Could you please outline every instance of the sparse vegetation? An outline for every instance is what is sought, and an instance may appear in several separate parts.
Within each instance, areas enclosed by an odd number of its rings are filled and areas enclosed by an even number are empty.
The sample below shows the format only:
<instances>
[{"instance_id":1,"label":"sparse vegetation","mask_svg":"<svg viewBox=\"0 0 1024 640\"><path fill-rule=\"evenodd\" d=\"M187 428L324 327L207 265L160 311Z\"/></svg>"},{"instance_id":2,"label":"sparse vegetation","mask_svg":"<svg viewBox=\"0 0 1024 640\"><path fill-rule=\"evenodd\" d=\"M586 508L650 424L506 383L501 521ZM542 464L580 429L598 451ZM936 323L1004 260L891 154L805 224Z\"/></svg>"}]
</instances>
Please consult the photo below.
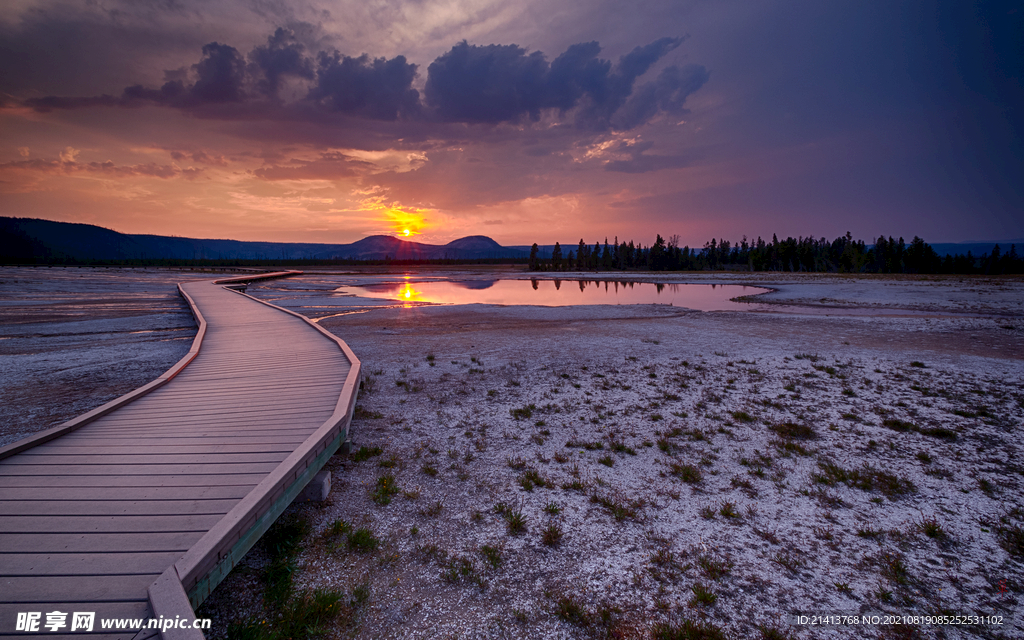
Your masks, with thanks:
<instances>
[{"instance_id":1,"label":"sparse vegetation","mask_svg":"<svg viewBox=\"0 0 1024 640\"><path fill-rule=\"evenodd\" d=\"M390 363L385 387L368 396L352 435L367 444L339 458L338 490L366 495L383 506L402 493L396 505L359 510L349 494L327 506L329 526L313 543L326 553L302 556L295 573L328 558L325 575L367 576L412 621L419 614L408 606L411 592L426 603L450 602L461 593L493 585L491 615L456 633L480 633L483 625L510 636L705 638L795 638L777 617L785 602L822 597L855 607L933 609L949 594L960 594L966 608L999 594L1001 575L979 573L979 558L1001 568L1010 594L1019 586L1024 545L1019 490L1020 468L1011 434L1024 415L1024 389L1004 375L955 374L943 364L915 367L864 353L779 355L724 346L745 361L711 356L712 345L682 359L677 341L666 340L657 349L606 358L598 349L576 361L508 362L490 356L486 372L466 354L448 366L448 354L426 362L412 351L400 376ZM578 569L610 556L624 583ZM409 580L399 568L410 556L431 564L430 570ZM765 611L765 618L735 619L737 610ZM370 617L379 633L382 618L376 607ZM963 505L978 503L978 513L968 518ZM394 633L407 633L409 623L395 622ZM343 611L350 601L344 589L337 604ZM455 629L430 617L442 634ZM512 601L507 584L523 585ZM813 352L822 342L810 341L804 349Z\"/></svg>"},{"instance_id":2,"label":"sparse vegetation","mask_svg":"<svg viewBox=\"0 0 1024 640\"><path fill-rule=\"evenodd\" d=\"M377 478L376 484L371 494L373 501L380 505L388 505L391 501L391 497L397 494L399 490L397 483L393 475L387 474Z\"/></svg>"}]
</instances>

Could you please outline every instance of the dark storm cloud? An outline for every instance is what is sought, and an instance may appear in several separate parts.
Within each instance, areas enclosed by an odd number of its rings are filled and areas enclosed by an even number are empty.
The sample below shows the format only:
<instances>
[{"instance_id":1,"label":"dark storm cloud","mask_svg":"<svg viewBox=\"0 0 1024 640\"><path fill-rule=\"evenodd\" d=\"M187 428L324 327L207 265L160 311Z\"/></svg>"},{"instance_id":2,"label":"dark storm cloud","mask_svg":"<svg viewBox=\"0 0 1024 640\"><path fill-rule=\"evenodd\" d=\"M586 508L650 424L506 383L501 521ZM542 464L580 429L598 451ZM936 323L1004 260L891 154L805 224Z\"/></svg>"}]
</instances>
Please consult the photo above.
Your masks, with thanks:
<instances>
[{"instance_id":1,"label":"dark storm cloud","mask_svg":"<svg viewBox=\"0 0 1024 640\"><path fill-rule=\"evenodd\" d=\"M254 48L248 60L234 47L216 42L203 45L201 60L190 68L194 82L189 83L183 70L167 72L170 79L157 89L136 85L126 87L120 96L63 97L55 96L27 99L25 103L36 110L71 109L101 106L140 106L146 104L155 104L185 109L196 109L209 105L265 101L276 97L282 78L289 76L309 79L313 77L312 61L304 55L304 48L289 30L279 29L268 38L268 44Z\"/></svg>"},{"instance_id":2,"label":"dark storm cloud","mask_svg":"<svg viewBox=\"0 0 1024 640\"><path fill-rule=\"evenodd\" d=\"M452 122L490 123L513 122L525 118L537 121L544 109L556 109L563 114L578 107L574 120L577 125L589 129L605 129L613 124L631 128L647 122L661 109L678 111L689 94L700 88L709 77L704 67L690 66L684 70L668 67L623 117L614 118L633 93L635 82L654 64L682 42L682 38L663 38L620 57L617 64L598 58L601 49L597 42L572 45L549 64L542 53L528 51L516 45L471 45L463 41L429 65L425 91L426 103L441 120Z\"/></svg>"},{"instance_id":3,"label":"dark storm cloud","mask_svg":"<svg viewBox=\"0 0 1024 640\"><path fill-rule=\"evenodd\" d=\"M624 130L630 129L650 120L660 111L676 116L681 116L689 111L683 107L688 96L702 87L709 80L709 73L703 66L687 65L681 68L674 66L663 69L655 81L641 85L611 119L616 128Z\"/></svg>"},{"instance_id":4,"label":"dark storm cloud","mask_svg":"<svg viewBox=\"0 0 1024 640\"><path fill-rule=\"evenodd\" d=\"M381 120L395 120L401 115L409 116L418 113L419 93L410 87L416 75L416 65L408 63L403 55L389 60L382 58L371 59L365 54L357 58L342 55L337 50L331 53L321 52L318 56L316 85L310 90L308 98L329 111Z\"/></svg>"},{"instance_id":5,"label":"dark storm cloud","mask_svg":"<svg viewBox=\"0 0 1024 640\"><path fill-rule=\"evenodd\" d=\"M268 40L267 45L255 47L248 57L263 76L256 84L257 89L263 96L276 97L283 79L289 76L311 80L315 77L313 61L306 55L304 45L297 40L294 33L279 27Z\"/></svg>"},{"instance_id":6,"label":"dark storm cloud","mask_svg":"<svg viewBox=\"0 0 1024 640\"><path fill-rule=\"evenodd\" d=\"M214 42L203 45L201 60L188 68L166 72L166 82L157 89L135 84L124 89L121 94L78 97L52 96L25 99L25 104L39 111L100 107L161 105L219 118L308 119L312 111L383 121L397 120L495 124L540 119L542 110L554 110L583 129L599 131L610 128L629 129L644 124L661 112L680 114L687 98L709 79L706 68L695 65L663 68L657 79L634 90L638 78L682 42L682 38L662 38L620 57L616 64L598 57L602 48L595 42L573 45L549 63L542 52L528 52L517 45L471 45L463 41L429 65L423 102L413 85L418 68L400 55L393 58L350 57L335 50L311 54L291 30L280 28L246 56L230 45ZM280 94L287 78L302 81L305 94L289 102Z\"/></svg>"}]
</instances>

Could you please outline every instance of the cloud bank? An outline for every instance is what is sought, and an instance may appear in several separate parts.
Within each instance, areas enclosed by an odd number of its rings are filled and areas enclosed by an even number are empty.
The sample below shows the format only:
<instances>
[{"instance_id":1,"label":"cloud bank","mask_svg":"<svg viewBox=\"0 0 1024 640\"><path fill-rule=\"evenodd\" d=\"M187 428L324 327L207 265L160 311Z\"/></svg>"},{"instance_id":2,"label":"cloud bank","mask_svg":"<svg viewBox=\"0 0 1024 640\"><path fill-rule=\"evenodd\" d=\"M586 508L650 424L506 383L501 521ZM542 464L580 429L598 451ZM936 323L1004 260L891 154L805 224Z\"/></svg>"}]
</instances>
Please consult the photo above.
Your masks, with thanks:
<instances>
[{"instance_id":1,"label":"cloud bank","mask_svg":"<svg viewBox=\"0 0 1024 640\"><path fill-rule=\"evenodd\" d=\"M211 42L202 47L200 60L187 68L165 72L166 80L160 87L126 86L120 95L72 96L46 96L26 99L23 104L39 112L87 108L159 105L208 117L300 120L317 116L337 114L369 120L482 124L537 122L546 111L560 122L584 130L633 129L663 114L681 115L687 98L708 82L709 73L703 65L665 66L654 80L638 85L638 80L685 39L666 37L634 49L614 62L600 58L601 47L597 41L572 45L550 62L541 51L530 52L517 45L473 45L464 40L434 60L427 68L423 95L413 86L420 70L403 56L372 58L365 54L353 58L336 50L309 51L289 29L279 28L246 55L227 43Z\"/></svg>"}]
</instances>

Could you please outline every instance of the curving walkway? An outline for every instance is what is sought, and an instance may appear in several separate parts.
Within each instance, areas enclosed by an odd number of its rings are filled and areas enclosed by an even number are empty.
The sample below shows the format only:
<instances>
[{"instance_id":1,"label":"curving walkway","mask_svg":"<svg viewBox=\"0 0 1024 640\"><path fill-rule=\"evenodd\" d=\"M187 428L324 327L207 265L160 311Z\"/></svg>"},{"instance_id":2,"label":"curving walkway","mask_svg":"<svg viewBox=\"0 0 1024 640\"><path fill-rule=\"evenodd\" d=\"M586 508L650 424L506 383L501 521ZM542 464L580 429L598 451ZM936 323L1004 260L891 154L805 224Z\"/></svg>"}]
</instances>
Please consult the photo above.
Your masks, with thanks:
<instances>
[{"instance_id":1,"label":"curving walkway","mask_svg":"<svg viewBox=\"0 0 1024 640\"><path fill-rule=\"evenodd\" d=\"M358 386L359 362L343 342L302 317L221 286L256 279L252 276L214 282L191 282L178 285L201 325L190 354L160 379L64 425L0 449L0 636L16 633L17 613L41 612L43 635L84 637L83 631L70 632L72 612L96 612L93 635L125 638L155 636L154 631L112 633L99 628L102 618L188 617L345 440ZM51 611L68 612L67 626L54 633L43 627ZM171 631L165 637L199 637L196 632ZM291 271L261 277L292 275Z\"/></svg>"}]
</instances>

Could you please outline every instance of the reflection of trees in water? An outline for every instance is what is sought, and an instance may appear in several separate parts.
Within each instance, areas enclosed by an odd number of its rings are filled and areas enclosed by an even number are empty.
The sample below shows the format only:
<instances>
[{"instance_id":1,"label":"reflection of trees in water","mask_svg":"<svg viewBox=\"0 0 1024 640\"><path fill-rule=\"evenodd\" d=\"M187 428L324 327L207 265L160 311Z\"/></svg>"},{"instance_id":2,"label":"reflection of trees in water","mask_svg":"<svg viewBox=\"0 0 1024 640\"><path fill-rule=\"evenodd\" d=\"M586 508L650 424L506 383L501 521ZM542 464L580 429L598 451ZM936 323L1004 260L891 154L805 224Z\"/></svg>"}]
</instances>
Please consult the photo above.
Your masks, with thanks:
<instances>
[{"instance_id":1,"label":"reflection of trees in water","mask_svg":"<svg viewBox=\"0 0 1024 640\"><path fill-rule=\"evenodd\" d=\"M657 295L667 294L674 295L686 292L692 285L676 283L654 283L634 281L606 280L575 280L581 293L585 293L588 288L592 286L599 290L603 287L605 294L613 293L617 295L620 291L620 287L623 292L627 290L643 289L649 290L652 285ZM530 283L533 290L538 291L540 281L536 278L530 278ZM466 288L481 289L488 288L494 282L489 282L484 286L477 284ZM552 279L555 289L559 291L563 281L559 279ZM711 283L711 289L715 291L719 285Z\"/></svg>"},{"instance_id":2,"label":"reflection of trees in water","mask_svg":"<svg viewBox=\"0 0 1024 640\"><path fill-rule=\"evenodd\" d=\"M484 290L492 287L496 281L492 280L475 280L473 281L469 281L461 282L453 281L452 284L459 287L471 290Z\"/></svg>"}]
</instances>

